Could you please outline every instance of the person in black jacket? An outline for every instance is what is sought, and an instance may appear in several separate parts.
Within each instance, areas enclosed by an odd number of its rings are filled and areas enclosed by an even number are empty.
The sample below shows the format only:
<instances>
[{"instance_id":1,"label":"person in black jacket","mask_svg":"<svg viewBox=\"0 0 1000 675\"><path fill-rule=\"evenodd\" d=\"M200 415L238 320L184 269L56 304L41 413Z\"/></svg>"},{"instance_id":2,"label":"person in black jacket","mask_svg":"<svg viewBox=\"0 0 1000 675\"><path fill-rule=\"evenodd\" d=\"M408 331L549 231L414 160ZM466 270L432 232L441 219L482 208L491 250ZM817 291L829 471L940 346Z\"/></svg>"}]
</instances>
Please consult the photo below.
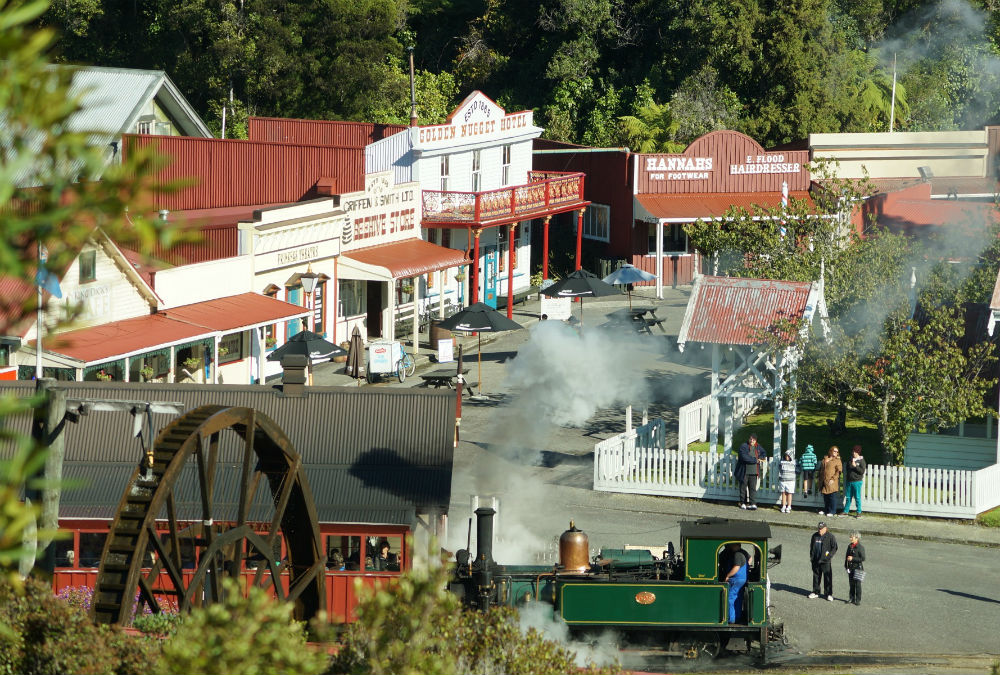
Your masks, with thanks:
<instances>
[{"instance_id":1,"label":"person in black jacket","mask_svg":"<svg viewBox=\"0 0 1000 675\"><path fill-rule=\"evenodd\" d=\"M751 434L748 442L741 445L738 451L738 458L737 477L739 481L740 497L740 508L745 509L756 510L756 490L760 464L764 454L762 449L758 444L756 435Z\"/></svg>"},{"instance_id":2,"label":"person in black jacket","mask_svg":"<svg viewBox=\"0 0 1000 675\"><path fill-rule=\"evenodd\" d=\"M823 579L823 593L829 601L833 601L832 559L838 548L835 537L828 529L826 523L821 521L818 525L818 530L811 536L809 553L813 574L813 590L808 597L812 599L820 597L820 580Z\"/></svg>"},{"instance_id":3,"label":"person in black jacket","mask_svg":"<svg viewBox=\"0 0 1000 675\"><path fill-rule=\"evenodd\" d=\"M849 515L852 496L857 506L857 518L862 515L861 493L863 484L863 478L866 472L866 463L862 455L862 449L860 445L855 445L852 450L852 457L844 462L844 473L846 486L845 499L842 515Z\"/></svg>"},{"instance_id":4,"label":"person in black jacket","mask_svg":"<svg viewBox=\"0 0 1000 675\"><path fill-rule=\"evenodd\" d=\"M855 605L861 605L862 585L862 580L864 573L865 550L863 546L860 542L860 533L857 531L852 531L849 536L851 541L846 550L844 566L848 573L850 592L850 597L849 602ZM859 579L859 571L861 574Z\"/></svg>"}]
</instances>

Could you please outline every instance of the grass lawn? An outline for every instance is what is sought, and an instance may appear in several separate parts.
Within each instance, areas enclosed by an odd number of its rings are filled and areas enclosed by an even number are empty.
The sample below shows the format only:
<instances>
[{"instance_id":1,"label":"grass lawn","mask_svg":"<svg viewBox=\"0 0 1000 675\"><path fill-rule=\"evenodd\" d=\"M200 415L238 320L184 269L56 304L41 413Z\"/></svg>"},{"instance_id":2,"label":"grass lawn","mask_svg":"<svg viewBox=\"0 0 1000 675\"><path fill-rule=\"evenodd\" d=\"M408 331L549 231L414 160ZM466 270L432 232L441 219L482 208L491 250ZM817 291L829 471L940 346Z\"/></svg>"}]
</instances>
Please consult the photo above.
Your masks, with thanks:
<instances>
[{"instance_id":1,"label":"grass lawn","mask_svg":"<svg viewBox=\"0 0 1000 675\"><path fill-rule=\"evenodd\" d=\"M798 408L796 442L797 454L801 455L807 444L813 444L817 457L821 458L832 444L840 447L842 457L849 456L850 448L859 443L864 450L863 454L869 463L881 463L882 450L877 429L875 425L855 416L848 415L846 432L835 438L830 436L826 420L835 418L835 410L817 405L802 405ZM769 411L764 413L751 416L743 427L734 432L733 447L734 451L744 442L748 440L751 433L756 433L759 442L769 453L773 445L773 413ZM690 450L706 452L709 444L705 442L688 445ZM783 425L783 447L787 446L787 419ZM720 450L723 439L721 427L719 436Z\"/></svg>"},{"instance_id":2,"label":"grass lawn","mask_svg":"<svg viewBox=\"0 0 1000 675\"><path fill-rule=\"evenodd\" d=\"M1000 527L1000 506L989 511L980 514L977 518L978 524L988 527Z\"/></svg>"}]
</instances>

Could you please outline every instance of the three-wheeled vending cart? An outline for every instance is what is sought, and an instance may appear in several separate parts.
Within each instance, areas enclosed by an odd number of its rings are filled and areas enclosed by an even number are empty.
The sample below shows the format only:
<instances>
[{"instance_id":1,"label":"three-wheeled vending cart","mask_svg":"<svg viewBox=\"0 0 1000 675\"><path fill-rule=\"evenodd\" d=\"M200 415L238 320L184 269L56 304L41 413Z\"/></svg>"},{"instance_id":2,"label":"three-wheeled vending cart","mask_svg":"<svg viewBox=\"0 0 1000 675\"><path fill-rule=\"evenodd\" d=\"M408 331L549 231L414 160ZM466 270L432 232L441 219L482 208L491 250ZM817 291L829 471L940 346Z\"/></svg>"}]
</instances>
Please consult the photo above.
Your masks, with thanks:
<instances>
[{"instance_id":1,"label":"three-wheeled vending cart","mask_svg":"<svg viewBox=\"0 0 1000 675\"><path fill-rule=\"evenodd\" d=\"M408 374L412 374L412 367L408 373L407 362L413 362L407 357L400 341L376 340L368 344L366 368L366 376L369 383L375 382L376 376L396 375L401 383Z\"/></svg>"}]
</instances>

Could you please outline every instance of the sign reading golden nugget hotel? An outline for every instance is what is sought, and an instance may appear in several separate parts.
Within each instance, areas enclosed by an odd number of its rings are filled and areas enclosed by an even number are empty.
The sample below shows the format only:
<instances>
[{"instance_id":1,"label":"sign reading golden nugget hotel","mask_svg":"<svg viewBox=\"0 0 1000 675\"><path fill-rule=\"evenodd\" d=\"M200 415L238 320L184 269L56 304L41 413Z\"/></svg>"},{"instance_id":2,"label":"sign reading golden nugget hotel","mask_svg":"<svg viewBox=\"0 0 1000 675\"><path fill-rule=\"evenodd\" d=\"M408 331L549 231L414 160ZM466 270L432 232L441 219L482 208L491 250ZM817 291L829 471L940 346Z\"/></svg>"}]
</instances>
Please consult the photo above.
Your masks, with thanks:
<instances>
[{"instance_id":1,"label":"sign reading golden nugget hotel","mask_svg":"<svg viewBox=\"0 0 1000 675\"><path fill-rule=\"evenodd\" d=\"M501 141L506 138L513 138L540 130L533 125L533 111L529 110L509 113L479 91L475 91L467 97L449 117L444 124L423 126L411 129L412 138L415 148L426 150L452 147L466 143L495 140Z\"/></svg>"}]
</instances>

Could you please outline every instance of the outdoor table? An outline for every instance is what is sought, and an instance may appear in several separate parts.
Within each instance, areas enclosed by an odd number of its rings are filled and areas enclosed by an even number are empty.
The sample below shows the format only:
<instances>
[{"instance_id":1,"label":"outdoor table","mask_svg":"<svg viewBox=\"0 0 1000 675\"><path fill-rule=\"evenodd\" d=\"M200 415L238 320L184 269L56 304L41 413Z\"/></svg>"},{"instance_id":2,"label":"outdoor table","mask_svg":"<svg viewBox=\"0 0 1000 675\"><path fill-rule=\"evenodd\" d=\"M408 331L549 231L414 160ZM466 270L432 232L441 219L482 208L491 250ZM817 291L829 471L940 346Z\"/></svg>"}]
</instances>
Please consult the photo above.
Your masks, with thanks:
<instances>
[{"instance_id":1,"label":"outdoor table","mask_svg":"<svg viewBox=\"0 0 1000 675\"><path fill-rule=\"evenodd\" d=\"M656 317L656 307L641 307L623 308L615 311L610 314L610 325L626 326L630 327L639 333L652 334L651 329L654 326L659 327L661 331L665 334L666 332L662 325L663 319Z\"/></svg>"},{"instance_id":2,"label":"outdoor table","mask_svg":"<svg viewBox=\"0 0 1000 675\"><path fill-rule=\"evenodd\" d=\"M443 368L418 375L424 382L426 386L435 388L446 387L452 389L456 389L457 379L457 373L455 368ZM463 390L467 391L470 396L475 394L471 384L467 381L463 381ZM468 372L468 368L463 368L462 372L463 378Z\"/></svg>"}]
</instances>

